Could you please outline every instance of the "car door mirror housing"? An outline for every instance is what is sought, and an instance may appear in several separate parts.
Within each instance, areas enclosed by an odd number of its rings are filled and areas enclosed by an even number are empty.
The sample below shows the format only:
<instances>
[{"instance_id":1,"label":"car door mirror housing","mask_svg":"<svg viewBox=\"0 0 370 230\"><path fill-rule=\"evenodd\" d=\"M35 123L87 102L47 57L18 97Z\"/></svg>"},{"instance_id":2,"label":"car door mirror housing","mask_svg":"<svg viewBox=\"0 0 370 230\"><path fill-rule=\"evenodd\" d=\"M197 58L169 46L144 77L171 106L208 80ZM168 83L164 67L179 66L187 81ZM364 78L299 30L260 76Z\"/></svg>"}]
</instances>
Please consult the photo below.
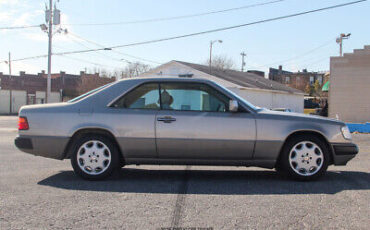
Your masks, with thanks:
<instances>
[{"instance_id":1,"label":"car door mirror housing","mask_svg":"<svg viewBox=\"0 0 370 230\"><path fill-rule=\"evenodd\" d=\"M229 111L232 112L237 112L238 110L238 101L236 100L230 100L229 103Z\"/></svg>"}]
</instances>

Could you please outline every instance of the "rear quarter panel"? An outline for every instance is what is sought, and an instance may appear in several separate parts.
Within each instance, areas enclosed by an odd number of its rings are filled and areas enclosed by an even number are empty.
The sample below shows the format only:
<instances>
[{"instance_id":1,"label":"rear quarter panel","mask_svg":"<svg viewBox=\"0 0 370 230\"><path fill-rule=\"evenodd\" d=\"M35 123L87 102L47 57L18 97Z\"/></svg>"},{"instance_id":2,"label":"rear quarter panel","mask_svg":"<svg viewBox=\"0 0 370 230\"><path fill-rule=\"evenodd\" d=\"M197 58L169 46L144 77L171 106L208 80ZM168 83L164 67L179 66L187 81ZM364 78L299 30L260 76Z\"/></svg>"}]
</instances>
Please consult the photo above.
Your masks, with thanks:
<instances>
[{"instance_id":1,"label":"rear quarter panel","mask_svg":"<svg viewBox=\"0 0 370 230\"><path fill-rule=\"evenodd\" d=\"M33 148L22 150L35 155L58 159L63 159L64 155L63 154L66 146L70 138L68 134L68 130L71 125L68 120L76 118L76 109L65 103L60 103L56 104L50 104L46 106L28 106L22 107L19 113L19 116L26 117L29 124L29 130L19 130L19 136L31 139Z\"/></svg>"}]
</instances>

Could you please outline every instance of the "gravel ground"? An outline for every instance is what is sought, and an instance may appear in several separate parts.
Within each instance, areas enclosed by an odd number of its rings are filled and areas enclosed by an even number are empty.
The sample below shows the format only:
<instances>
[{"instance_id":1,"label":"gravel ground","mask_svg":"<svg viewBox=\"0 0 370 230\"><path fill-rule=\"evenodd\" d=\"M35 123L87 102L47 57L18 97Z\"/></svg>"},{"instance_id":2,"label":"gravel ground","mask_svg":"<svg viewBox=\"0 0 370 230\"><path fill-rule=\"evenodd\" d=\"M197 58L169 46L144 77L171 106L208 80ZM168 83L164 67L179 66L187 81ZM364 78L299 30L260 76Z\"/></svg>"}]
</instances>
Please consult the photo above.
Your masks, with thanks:
<instances>
[{"instance_id":1,"label":"gravel ground","mask_svg":"<svg viewBox=\"0 0 370 230\"><path fill-rule=\"evenodd\" d=\"M173 227L192 228L235 229L369 229L370 221L370 134L354 134L354 142L360 146L360 154L345 166L331 166L325 177L318 181L306 183L287 180L278 176L275 171L256 168L232 167L168 166L132 166L124 168L108 180L95 182L82 180L74 175L69 160L61 161L32 156L17 150L13 143L16 133L16 117L1 116L0 121L0 229L156 229Z\"/></svg>"}]
</instances>

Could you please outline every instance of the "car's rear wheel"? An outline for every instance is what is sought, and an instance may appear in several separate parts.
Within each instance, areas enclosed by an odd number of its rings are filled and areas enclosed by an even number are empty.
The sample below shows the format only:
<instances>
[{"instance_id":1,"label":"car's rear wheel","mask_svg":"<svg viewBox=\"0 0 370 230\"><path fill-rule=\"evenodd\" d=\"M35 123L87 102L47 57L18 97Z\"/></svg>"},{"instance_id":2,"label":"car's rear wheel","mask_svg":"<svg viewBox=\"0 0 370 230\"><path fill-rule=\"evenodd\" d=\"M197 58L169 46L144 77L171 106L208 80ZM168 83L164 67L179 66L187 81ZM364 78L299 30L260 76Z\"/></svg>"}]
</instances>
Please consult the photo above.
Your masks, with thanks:
<instances>
[{"instance_id":1,"label":"car's rear wheel","mask_svg":"<svg viewBox=\"0 0 370 230\"><path fill-rule=\"evenodd\" d=\"M324 142L320 139L315 136L311 135L304 135L302 136L298 136L291 139L284 146L280 160L280 168L289 176L295 179L302 180L314 180L322 176L326 171L328 166L329 158L329 151Z\"/></svg>"},{"instance_id":2,"label":"car's rear wheel","mask_svg":"<svg viewBox=\"0 0 370 230\"><path fill-rule=\"evenodd\" d=\"M86 135L79 139L75 144L73 149L73 153L71 157L71 163L75 173L85 179L96 180L104 179L112 174L119 164L118 152L116 147L110 139L100 135Z\"/></svg>"}]
</instances>

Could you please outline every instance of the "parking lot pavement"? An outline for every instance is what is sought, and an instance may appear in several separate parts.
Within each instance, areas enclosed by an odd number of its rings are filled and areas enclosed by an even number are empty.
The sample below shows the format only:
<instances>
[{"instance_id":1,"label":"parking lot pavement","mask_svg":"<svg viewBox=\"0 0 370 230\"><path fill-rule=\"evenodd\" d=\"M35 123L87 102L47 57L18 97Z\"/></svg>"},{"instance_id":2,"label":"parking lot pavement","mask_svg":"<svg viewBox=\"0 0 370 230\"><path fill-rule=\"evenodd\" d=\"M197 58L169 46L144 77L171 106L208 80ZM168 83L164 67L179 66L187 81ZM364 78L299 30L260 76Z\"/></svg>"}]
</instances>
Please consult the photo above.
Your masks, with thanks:
<instances>
[{"instance_id":1,"label":"parking lot pavement","mask_svg":"<svg viewBox=\"0 0 370 230\"><path fill-rule=\"evenodd\" d=\"M61 161L32 156L16 149L13 143L16 132L16 117L0 117L0 229L63 229L67 228L90 229L153 229L175 227L188 228L192 227L222 229L368 229L370 224L370 135L354 134L354 140L360 147L360 154L345 166L331 166L325 177L318 181L305 183L292 181L279 177L274 171L256 168L232 167L164 166L134 166L126 167L107 181L84 181L74 175L69 161Z\"/></svg>"}]
</instances>

